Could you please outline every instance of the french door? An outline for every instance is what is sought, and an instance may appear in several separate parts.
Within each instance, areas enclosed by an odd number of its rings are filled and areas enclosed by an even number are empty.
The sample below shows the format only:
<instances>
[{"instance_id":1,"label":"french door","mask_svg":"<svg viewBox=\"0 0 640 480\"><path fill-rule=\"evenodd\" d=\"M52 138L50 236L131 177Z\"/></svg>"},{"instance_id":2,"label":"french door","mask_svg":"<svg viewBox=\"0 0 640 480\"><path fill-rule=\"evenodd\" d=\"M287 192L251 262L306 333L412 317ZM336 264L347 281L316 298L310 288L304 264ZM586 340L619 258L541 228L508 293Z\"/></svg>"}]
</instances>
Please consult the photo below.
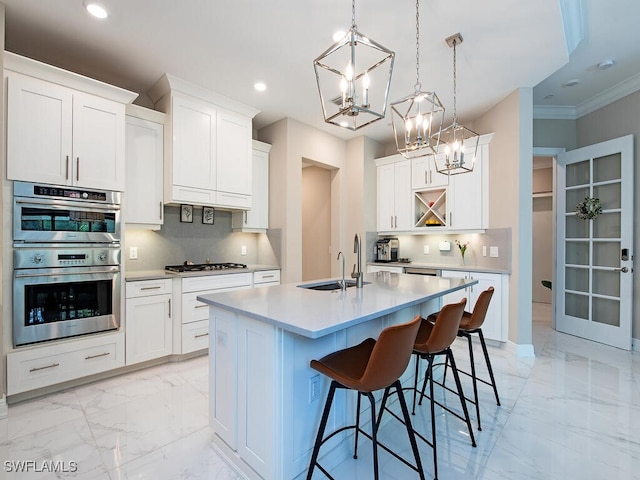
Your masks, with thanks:
<instances>
[{"instance_id":1,"label":"french door","mask_svg":"<svg viewBox=\"0 0 640 480\"><path fill-rule=\"evenodd\" d=\"M564 153L558 156L557 235L556 280L553 286L556 303L556 330L630 351L632 343L633 193L633 136L630 135ZM591 219L577 213L579 204L595 204L594 198L599 200L602 211Z\"/></svg>"}]
</instances>

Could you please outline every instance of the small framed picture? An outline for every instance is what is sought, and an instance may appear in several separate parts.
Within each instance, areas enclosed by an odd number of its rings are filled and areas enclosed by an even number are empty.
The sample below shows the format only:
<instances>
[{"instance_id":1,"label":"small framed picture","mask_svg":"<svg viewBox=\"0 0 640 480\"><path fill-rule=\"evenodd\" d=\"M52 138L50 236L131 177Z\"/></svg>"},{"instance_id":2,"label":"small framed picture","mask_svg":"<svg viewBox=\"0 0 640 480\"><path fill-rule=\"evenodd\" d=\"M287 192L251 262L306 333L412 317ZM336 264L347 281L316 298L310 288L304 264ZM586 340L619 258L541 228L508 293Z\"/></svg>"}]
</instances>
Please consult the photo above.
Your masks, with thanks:
<instances>
[{"instance_id":1,"label":"small framed picture","mask_svg":"<svg viewBox=\"0 0 640 480\"><path fill-rule=\"evenodd\" d=\"M202 223L205 224L213 225L214 224L215 214L215 209L212 207L208 207L204 206L202 212Z\"/></svg>"},{"instance_id":2,"label":"small framed picture","mask_svg":"<svg viewBox=\"0 0 640 480\"><path fill-rule=\"evenodd\" d=\"M193 205L183 204L182 204L180 208L180 222L187 223L193 223Z\"/></svg>"}]
</instances>

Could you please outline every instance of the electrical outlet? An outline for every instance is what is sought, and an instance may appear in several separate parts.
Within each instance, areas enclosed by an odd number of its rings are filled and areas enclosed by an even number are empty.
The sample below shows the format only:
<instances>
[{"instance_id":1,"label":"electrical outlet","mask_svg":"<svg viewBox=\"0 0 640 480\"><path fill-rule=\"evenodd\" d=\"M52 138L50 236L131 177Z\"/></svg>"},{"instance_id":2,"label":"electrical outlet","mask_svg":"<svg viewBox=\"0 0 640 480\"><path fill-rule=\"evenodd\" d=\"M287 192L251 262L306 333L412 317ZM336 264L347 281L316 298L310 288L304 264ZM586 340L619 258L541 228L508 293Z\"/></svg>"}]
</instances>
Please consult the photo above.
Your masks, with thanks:
<instances>
[{"instance_id":1,"label":"electrical outlet","mask_svg":"<svg viewBox=\"0 0 640 480\"><path fill-rule=\"evenodd\" d=\"M320 375L315 375L309 378L309 403L316 401L320 396Z\"/></svg>"},{"instance_id":2,"label":"electrical outlet","mask_svg":"<svg viewBox=\"0 0 640 480\"><path fill-rule=\"evenodd\" d=\"M431 252L430 251L429 245L424 245L423 249L423 253L426 255L427 255Z\"/></svg>"},{"instance_id":3,"label":"electrical outlet","mask_svg":"<svg viewBox=\"0 0 640 480\"><path fill-rule=\"evenodd\" d=\"M138 259L138 248L136 247L130 247L129 252L129 259L134 260Z\"/></svg>"},{"instance_id":4,"label":"electrical outlet","mask_svg":"<svg viewBox=\"0 0 640 480\"><path fill-rule=\"evenodd\" d=\"M223 331L217 329L216 334L216 341L217 345L224 346L227 344L227 333Z\"/></svg>"},{"instance_id":5,"label":"electrical outlet","mask_svg":"<svg viewBox=\"0 0 640 480\"><path fill-rule=\"evenodd\" d=\"M487 256L487 248L484 244L482 247L482 256L485 257Z\"/></svg>"},{"instance_id":6,"label":"electrical outlet","mask_svg":"<svg viewBox=\"0 0 640 480\"><path fill-rule=\"evenodd\" d=\"M491 246L490 249L490 257L496 258L499 257L499 253L498 246Z\"/></svg>"},{"instance_id":7,"label":"electrical outlet","mask_svg":"<svg viewBox=\"0 0 640 480\"><path fill-rule=\"evenodd\" d=\"M242 245L241 248L241 255L247 255L247 247L244 245Z\"/></svg>"}]
</instances>

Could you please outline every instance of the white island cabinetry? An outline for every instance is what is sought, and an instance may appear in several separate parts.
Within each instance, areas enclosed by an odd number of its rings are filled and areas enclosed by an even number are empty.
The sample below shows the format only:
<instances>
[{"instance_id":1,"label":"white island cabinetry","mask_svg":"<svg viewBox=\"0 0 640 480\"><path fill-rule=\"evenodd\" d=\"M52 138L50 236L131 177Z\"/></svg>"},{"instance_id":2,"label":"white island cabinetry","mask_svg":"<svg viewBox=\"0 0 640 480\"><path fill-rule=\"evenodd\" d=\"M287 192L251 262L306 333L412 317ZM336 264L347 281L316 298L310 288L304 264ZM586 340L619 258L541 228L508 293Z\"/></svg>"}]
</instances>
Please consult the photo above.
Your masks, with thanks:
<instances>
[{"instance_id":1,"label":"white island cabinetry","mask_svg":"<svg viewBox=\"0 0 640 480\"><path fill-rule=\"evenodd\" d=\"M383 273L366 275L363 289L350 288L344 293L314 291L291 284L204 296L198 298L210 305L210 423L214 432L214 442L224 453L249 479L291 480L299 477L307 469L328 386L329 380L309 367L309 361L356 344L369 337L377 338L382 328L411 320L418 314L424 316L438 309L441 295L466 287L475 281ZM341 395L336 397L332 411L336 429L356 416L352 397ZM348 456L350 448L335 448L329 455L334 465ZM401 379L408 385L411 381L412 369L408 369Z\"/></svg>"},{"instance_id":2,"label":"white island cabinetry","mask_svg":"<svg viewBox=\"0 0 640 480\"><path fill-rule=\"evenodd\" d=\"M5 52L5 76L7 84L7 179L119 191L125 190L125 104L131 102L137 95L121 89L16 55Z\"/></svg>"}]
</instances>

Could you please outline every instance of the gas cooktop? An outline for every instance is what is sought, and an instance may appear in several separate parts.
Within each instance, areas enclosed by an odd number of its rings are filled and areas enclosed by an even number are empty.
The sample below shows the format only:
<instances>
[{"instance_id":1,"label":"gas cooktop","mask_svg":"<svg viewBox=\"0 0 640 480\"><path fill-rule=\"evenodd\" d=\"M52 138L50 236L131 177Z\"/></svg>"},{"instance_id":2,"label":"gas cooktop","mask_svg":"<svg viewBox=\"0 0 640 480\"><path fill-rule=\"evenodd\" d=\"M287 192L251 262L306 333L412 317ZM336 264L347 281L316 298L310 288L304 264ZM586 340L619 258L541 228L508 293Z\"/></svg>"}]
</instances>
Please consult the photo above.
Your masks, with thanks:
<instances>
[{"instance_id":1,"label":"gas cooktop","mask_svg":"<svg viewBox=\"0 0 640 480\"><path fill-rule=\"evenodd\" d=\"M165 266L165 270L178 273L185 272L212 271L232 269L243 269L248 267L244 264L236 263L218 263L196 264L191 264L185 262L185 264L179 265L175 265Z\"/></svg>"}]
</instances>

